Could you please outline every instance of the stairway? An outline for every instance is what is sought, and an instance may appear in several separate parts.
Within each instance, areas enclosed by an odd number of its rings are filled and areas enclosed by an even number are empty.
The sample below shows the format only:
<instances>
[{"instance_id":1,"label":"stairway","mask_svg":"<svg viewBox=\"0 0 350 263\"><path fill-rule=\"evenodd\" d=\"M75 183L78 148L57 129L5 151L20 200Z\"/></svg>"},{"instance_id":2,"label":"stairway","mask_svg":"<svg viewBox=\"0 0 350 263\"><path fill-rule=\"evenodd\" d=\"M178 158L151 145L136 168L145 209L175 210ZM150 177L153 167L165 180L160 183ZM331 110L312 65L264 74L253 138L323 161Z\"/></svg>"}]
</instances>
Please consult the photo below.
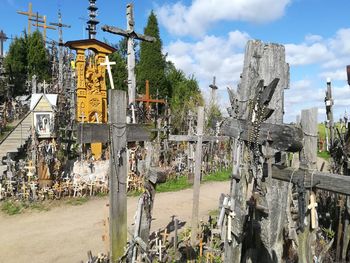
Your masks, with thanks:
<instances>
[{"instance_id":1,"label":"stairway","mask_svg":"<svg viewBox=\"0 0 350 263\"><path fill-rule=\"evenodd\" d=\"M30 130L32 123L32 116L29 111L25 116L24 116L22 120L20 120L14 128L0 143L0 175L2 175L4 171L6 171L7 166L2 163L3 158L7 157L7 153L11 153L11 155L15 155L18 151L19 148L25 144L30 135Z\"/></svg>"}]
</instances>

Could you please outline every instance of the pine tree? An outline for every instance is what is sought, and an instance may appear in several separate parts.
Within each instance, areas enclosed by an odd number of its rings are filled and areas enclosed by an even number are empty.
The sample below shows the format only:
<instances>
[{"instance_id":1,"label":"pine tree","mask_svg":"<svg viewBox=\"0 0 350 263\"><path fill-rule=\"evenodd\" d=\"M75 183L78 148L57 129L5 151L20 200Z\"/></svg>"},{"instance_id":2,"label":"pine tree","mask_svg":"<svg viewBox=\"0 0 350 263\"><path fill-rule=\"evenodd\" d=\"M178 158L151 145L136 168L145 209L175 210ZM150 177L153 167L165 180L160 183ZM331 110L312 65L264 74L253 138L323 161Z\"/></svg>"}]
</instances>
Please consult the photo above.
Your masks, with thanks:
<instances>
[{"instance_id":1,"label":"pine tree","mask_svg":"<svg viewBox=\"0 0 350 263\"><path fill-rule=\"evenodd\" d=\"M10 45L9 50L4 60L4 64L6 69L9 75L9 77L14 85L13 94L18 95L25 93L25 81L27 77L27 45L28 37L24 32L24 36L19 38L17 36Z\"/></svg>"},{"instance_id":2,"label":"pine tree","mask_svg":"<svg viewBox=\"0 0 350 263\"><path fill-rule=\"evenodd\" d=\"M50 76L49 71L50 73L50 65L48 53L45 47L45 43L44 43L42 35L39 31L36 31L28 37L28 51L27 55L28 67L28 72L30 77L36 75L39 81L48 80Z\"/></svg>"},{"instance_id":3,"label":"pine tree","mask_svg":"<svg viewBox=\"0 0 350 263\"><path fill-rule=\"evenodd\" d=\"M140 93L144 93L145 87L145 81L149 79L150 87L150 92L153 97L155 97L158 88L159 96L163 98L171 96L170 88L165 75L165 69L166 65L165 58L162 53L162 42L160 38L159 29L157 20L156 16L153 11L152 11L148 19L147 25L144 30L144 34L147 35L152 36L156 38L156 42L152 43L147 42L143 41L140 44L140 60L137 66L136 70L137 83L138 89Z\"/></svg>"}]
</instances>

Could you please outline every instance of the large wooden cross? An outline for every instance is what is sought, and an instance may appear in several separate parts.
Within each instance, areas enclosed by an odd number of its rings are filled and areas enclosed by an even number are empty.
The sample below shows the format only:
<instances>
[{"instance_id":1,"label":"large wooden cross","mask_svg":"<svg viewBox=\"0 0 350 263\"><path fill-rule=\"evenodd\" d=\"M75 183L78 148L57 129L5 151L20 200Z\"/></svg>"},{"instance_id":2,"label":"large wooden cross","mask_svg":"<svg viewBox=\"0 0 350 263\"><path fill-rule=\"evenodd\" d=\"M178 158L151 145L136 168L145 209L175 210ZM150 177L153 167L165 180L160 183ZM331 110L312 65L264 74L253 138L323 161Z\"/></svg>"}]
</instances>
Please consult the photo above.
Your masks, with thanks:
<instances>
[{"instance_id":1,"label":"large wooden cross","mask_svg":"<svg viewBox=\"0 0 350 263\"><path fill-rule=\"evenodd\" d=\"M155 99L151 98L150 93L149 80L146 80L146 82L145 95L141 98L136 99L135 101L141 102L145 102L146 106L146 112L149 113L150 109L150 103L160 103L165 104L165 100L161 99Z\"/></svg>"},{"instance_id":2,"label":"large wooden cross","mask_svg":"<svg viewBox=\"0 0 350 263\"><path fill-rule=\"evenodd\" d=\"M111 89L108 94L109 102L109 124L83 123L78 124L78 141L84 143L90 143L101 142L103 143L110 142L110 162L109 201L110 215L109 219L110 239L110 250L111 262L116 262L118 258L124 254L124 249L127 243L127 198L126 194L127 174L127 161L126 157L127 147L127 142L142 141L149 141L150 134L139 125L135 124L126 124L126 114L127 104L125 91Z\"/></svg>"},{"instance_id":3,"label":"large wooden cross","mask_svg":"<svg viewBox=\"0 0 350 263\"><path fill-rule=\"evenodd\" d=\"M28 17L28 34L32 33L31 32L31 24L32 18L36 17L37 16L39 18L43 18L43 16L36 13L35 12L33 13L32 9L32 5L31 1L28 5L28 11L17 11L18 14L24 15Z\"/></svg>"},{"instance_id":4,"label":"large wooden cross","mask_svg":"<svg viewBox=\"0 0 350 263\"><path fill-rule=\"evenodd\" d=\"M128 4L126 13L127 17L127 31L113 26L103 25L102 30L110 33L115 34L126 37L128 45L127 52L128 77L128 90L129 104L135 104L136 85L135 66L135 60L134 39L149 42L155 42L156 40L154 37L140 34L134 31L134 27L135 21L134 23L133 8L133 4Z\"/></svg>"}]
</instances>

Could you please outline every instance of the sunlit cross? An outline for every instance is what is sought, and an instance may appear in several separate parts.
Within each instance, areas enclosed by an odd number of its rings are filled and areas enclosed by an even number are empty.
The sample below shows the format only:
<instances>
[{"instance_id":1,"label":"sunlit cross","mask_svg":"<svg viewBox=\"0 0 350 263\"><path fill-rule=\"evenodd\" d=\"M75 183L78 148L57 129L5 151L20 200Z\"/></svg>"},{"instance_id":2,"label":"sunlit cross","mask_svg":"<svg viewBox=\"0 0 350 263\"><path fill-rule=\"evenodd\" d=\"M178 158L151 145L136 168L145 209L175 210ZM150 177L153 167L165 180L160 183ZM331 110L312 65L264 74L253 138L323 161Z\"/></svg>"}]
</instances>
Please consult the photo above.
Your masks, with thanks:
<instances>
[{"instance_id":1,"label":"sunlit cross","mask_svg":"<svg viewBox=\"0 0 350 263\"><path fill-rule=\"evenodd\" d=\"M115 62L109 61L109 57L107 56L106 55L105 62L101 63L102 66L106 66L107 68L107 70L111 86L111 89L114 89L114 84L112 75L111 66L111 65L115 65L117 63Z\"/></svg>"}]
</instances>

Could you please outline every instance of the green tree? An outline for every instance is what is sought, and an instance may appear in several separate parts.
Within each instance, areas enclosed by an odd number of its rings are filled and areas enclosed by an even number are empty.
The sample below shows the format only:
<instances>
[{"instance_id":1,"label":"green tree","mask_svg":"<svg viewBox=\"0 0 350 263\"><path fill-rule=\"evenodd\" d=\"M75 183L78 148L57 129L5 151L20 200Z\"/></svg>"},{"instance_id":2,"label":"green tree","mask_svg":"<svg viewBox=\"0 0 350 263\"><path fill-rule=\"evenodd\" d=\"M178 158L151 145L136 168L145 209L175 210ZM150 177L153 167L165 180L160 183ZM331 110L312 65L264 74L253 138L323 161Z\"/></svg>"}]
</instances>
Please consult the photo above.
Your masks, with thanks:
<instances>
[{"instance_id":1,"label":"green tree","mask_svg":"<svg viewBox=\"0 0 350 263\"><path fill-rule=\"evenodd\" d=\"M172 115L172 126L175 133L187 130L187 116L191 110L194 114L198 106L204 106L204 100L200 91L197 80L192 76L186 77L183 71L176 69L174 65L170 62L167 67L167 78L172 88L172 95L170 100L170 104Z\"/></svg>"},{"instance_id":2,"label":"green tree","mask_svg":"<svg viewBox=\"0 0 350 263\"><path fill-rule=\"evenodd\" d=\"M149 79L150 87L150 91L151 95L155 96L158 88L160 97L164 98L170 96L171 94L170 86L166 79L165 70L166 66L165 57L162 53L162 42L160 38L158 23L156 16L153 11L152 11L148 19L147 25L144 30L144 34L155 37L156 41L152 43L143 41L140 44L140 60L138 64L136 69L137 85L140 92L144 92L145 88L145 81Z\"/></svg>"},{"instance_id":3,"label":"green tree","mask_svg":"<svg viewBox=\"0 0 350 263\"><path fill-rule=\"evenodd\" d=\"M45 43L44 43L42 35L39 31L36 31L28 37L28 51L27 55L28 67L28 71L29 77L36 75L39 81L49 80L50 76L50 64L48 52L45 47Z\"/></svg>"},{"instance_id":4,"label":"green tree","mask_svg":"<svg viewBox=\"0 0 350 263\"><path fill-rule=\"evenodd\" d=\"M117 49L117 51L112 54L109 55L109 60L115 62L116 64L112 66L112 75L114 83L115 88L118 89L127 91L128 89L127 82L128 78L127 65L127 43L126 38L122 38L118 43L114 44L109 43L109 41L105 39L104 40L105 43ZM110 83L108 75L106 78L107 89L111 88L110 87Z\"/></svg>"},{"instance_id":5,"label":"green tree","mask_svg":"<svg viewBox=\"0 0 350 263\"><path fill-rule=\"evenodd\" d=\"M4 61L5 68L9 75L11 81L14 85L13 94L18 95L25 93L25 81L27 77L27 45L28 37L24 32L24 36L19 38L17 37L13 40L9 47L9 49Z\"/></svg>"},{"instance_id":6,"label":"green tree","mask_svg":"<svg viewBox=\"0 0 350 263\"><path fill-rule=\"evenodd\" d=\"M128 88L127 83L128 78L127 71L127 67L125 59L121 56L119 52L115 52L109 56L110 61L112 61L116 63L117 64L112 66L112 74L115 88L118 89L127 91ZM110 88L109 78L107 76L107 88Z\"/></svg>"}]
</instances>

